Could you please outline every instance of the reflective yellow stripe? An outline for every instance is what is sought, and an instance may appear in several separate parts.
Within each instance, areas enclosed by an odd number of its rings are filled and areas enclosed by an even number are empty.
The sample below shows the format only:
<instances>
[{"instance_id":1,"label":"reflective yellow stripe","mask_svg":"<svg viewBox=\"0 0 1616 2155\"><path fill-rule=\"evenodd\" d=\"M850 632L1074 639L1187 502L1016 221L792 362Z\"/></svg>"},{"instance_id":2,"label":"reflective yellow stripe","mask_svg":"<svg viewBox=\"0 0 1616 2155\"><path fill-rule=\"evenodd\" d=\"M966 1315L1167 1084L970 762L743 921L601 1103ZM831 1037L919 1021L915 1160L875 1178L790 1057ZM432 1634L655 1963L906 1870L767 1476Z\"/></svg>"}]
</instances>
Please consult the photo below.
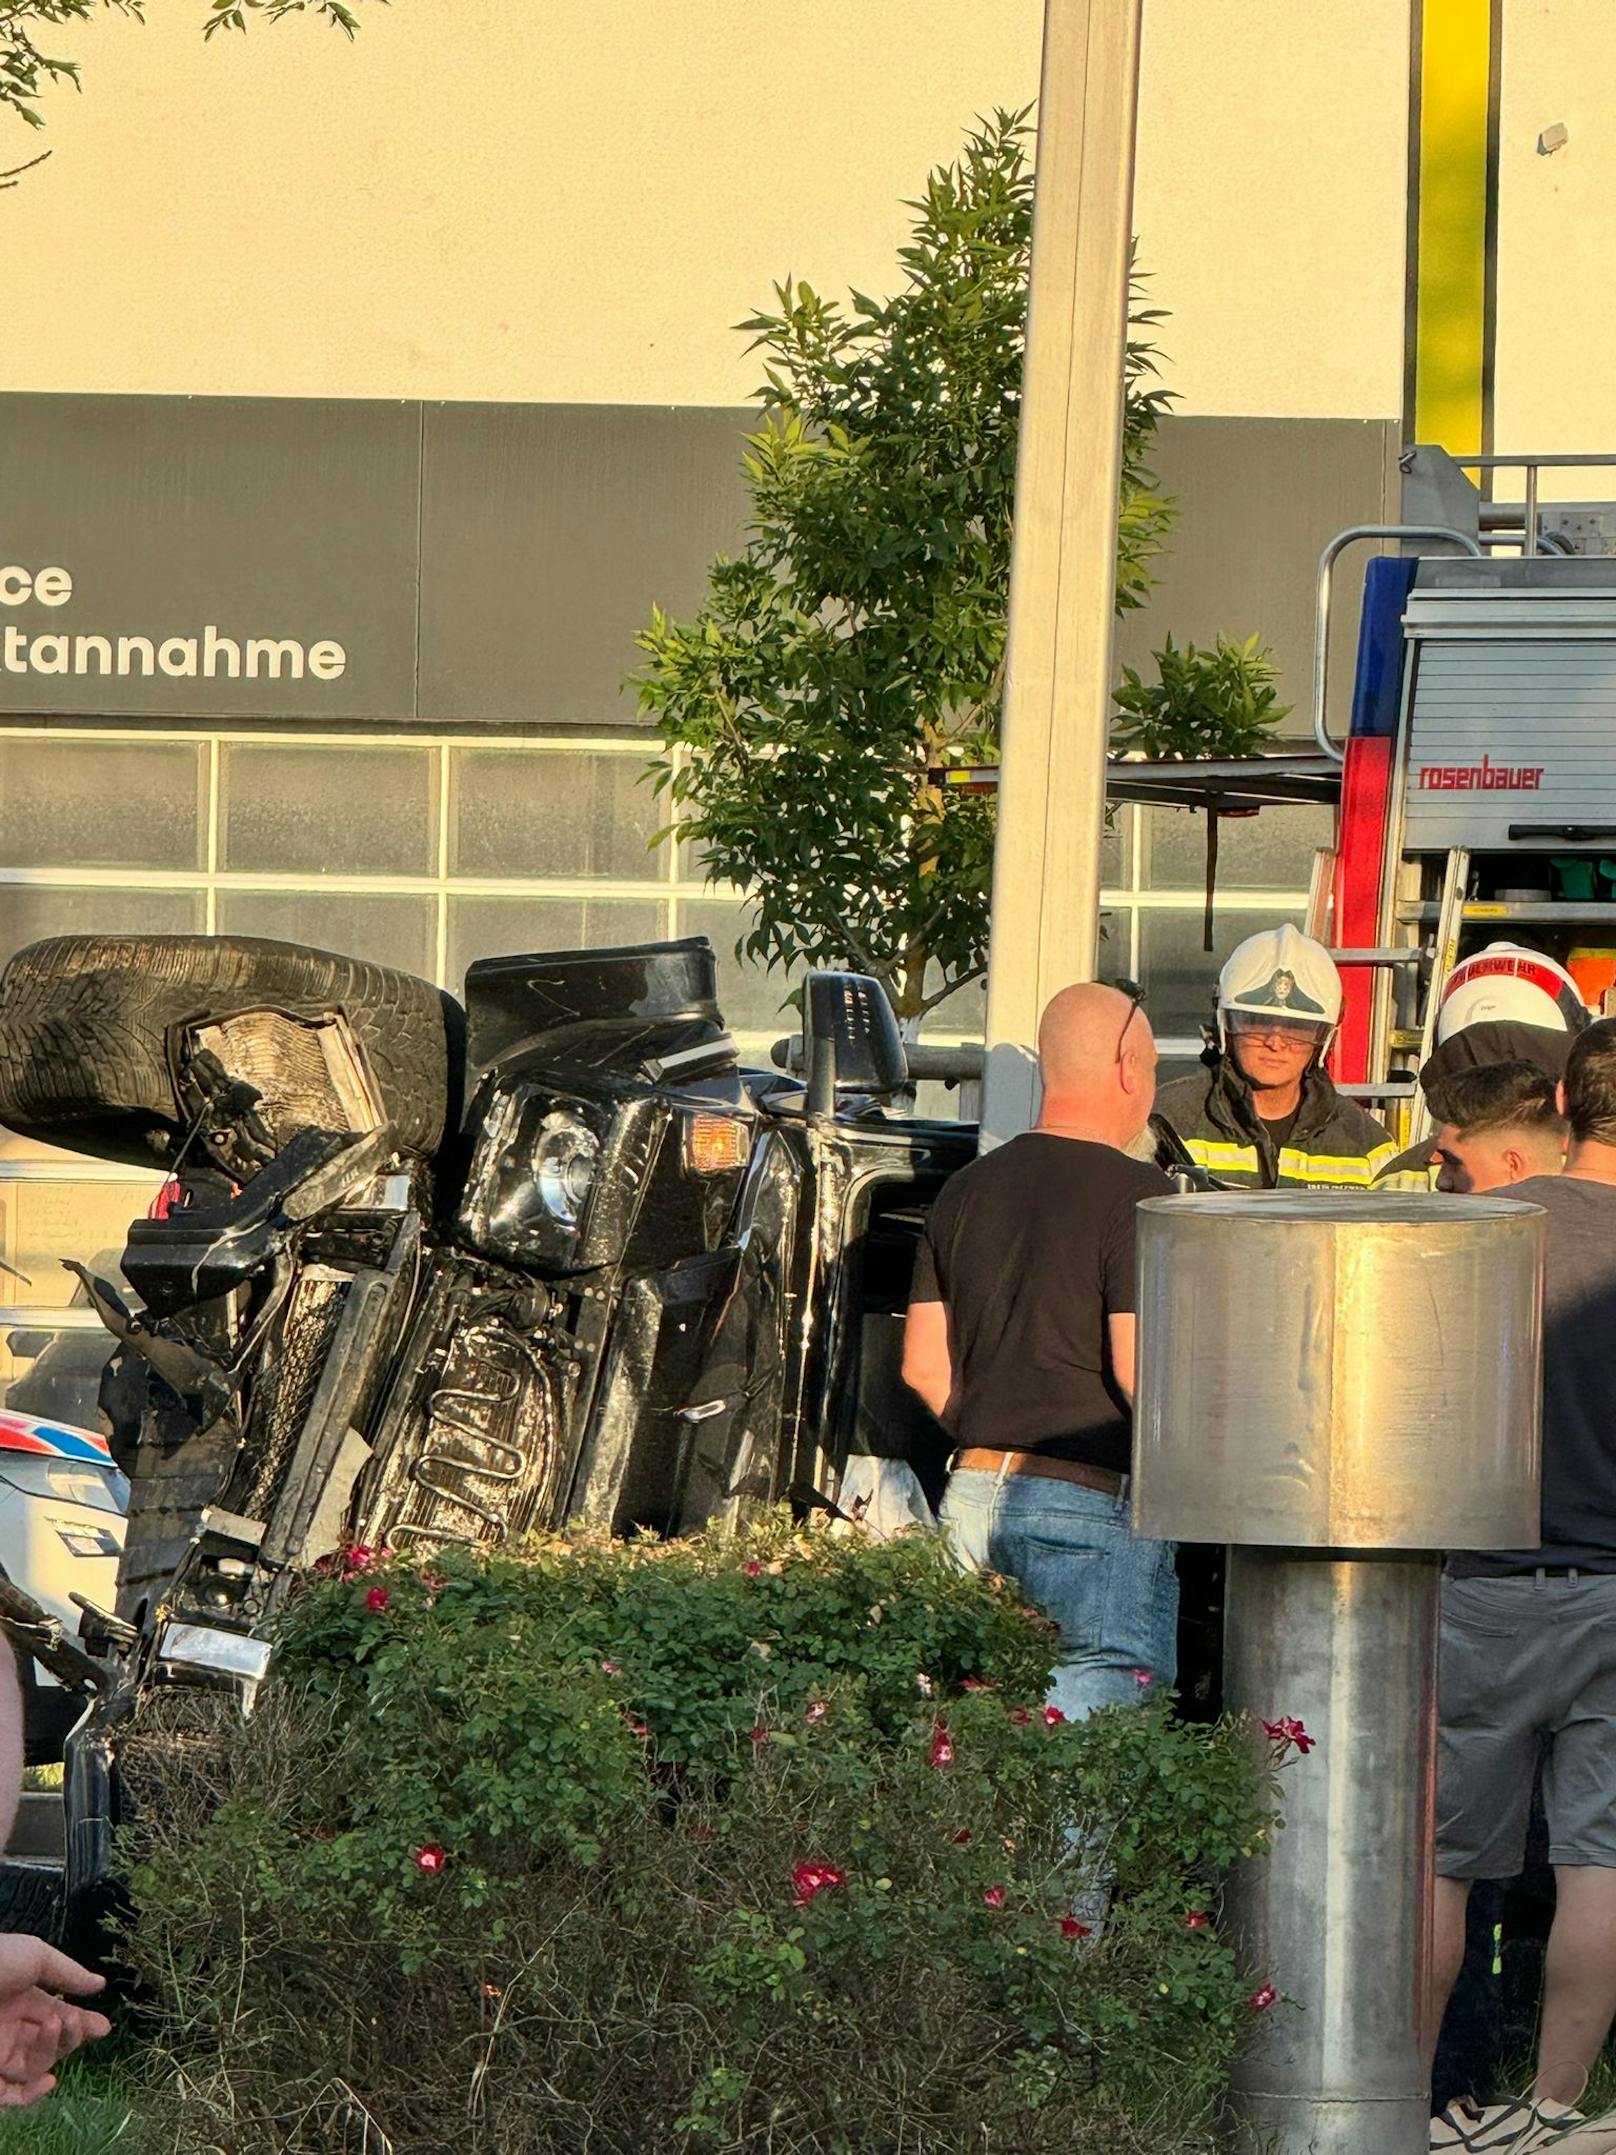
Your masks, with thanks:
<instances>
[{"instance_id":1,"label":"reflective yellow stripe","mask_svg":"<svg viewBox=\"0 0 1616 2155\"><path fill-rule=\"evenodd\" d=\"M1277 1162L1281 1182L1367 1189L1387 1162L1395 1156L1395 1147L1388 1141L1366 1156L1314 1154L1292 1147L1282 1148ZM1215 1176L1245 1175L1258 1182L1261 1178L1261 1163L1255 1147L1190 1137L1185 1143L1193 1158Z\"/></svg>"}]
</instances>

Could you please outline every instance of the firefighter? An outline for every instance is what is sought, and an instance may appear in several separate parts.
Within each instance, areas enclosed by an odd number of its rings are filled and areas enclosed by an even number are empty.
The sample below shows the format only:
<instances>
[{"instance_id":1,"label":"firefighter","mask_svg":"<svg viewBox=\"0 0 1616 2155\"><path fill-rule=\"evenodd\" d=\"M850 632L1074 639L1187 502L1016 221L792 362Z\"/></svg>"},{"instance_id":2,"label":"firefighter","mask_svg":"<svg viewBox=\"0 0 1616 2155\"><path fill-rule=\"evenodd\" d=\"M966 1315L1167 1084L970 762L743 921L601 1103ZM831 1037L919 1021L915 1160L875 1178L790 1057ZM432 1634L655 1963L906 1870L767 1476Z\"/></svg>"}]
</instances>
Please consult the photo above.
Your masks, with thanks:
<instances>
[{"instance_id":1,"label":"firefighter","mask_svg":"<svg viewBox=\"0 0 1616 2155\"><path fill-rule=\"evenodd\" d=\"M1496 1066L1531 1066L1555 1084L1562 1078L1573 1041L1590 1020L1572 976L1552 958L1517 944L1493 943L1456 965L1440 993L1433 1051L1418 1075L1435 1124L1453 1126L1456 1119L1445 1096L1456 1083L1463 1089L1476 1071ZM1397 1155L1381 1171L1378 1186L1417 1185L1446 1147L1441 1130ZM1462 1188L1451 1176L1445 1187Z\"/></svg>"},{"instance_id":2,"label":"firefighter","mask_svg":"<svg viewBox=\"0 0 1616 2155\"><path fill-rule=\"evenodd\" d=\"M1338 1093L1322 1067L1322 1057L1339 1019L1343 996L1339 976L1327 951L1289 924L1251 936L1232 953L1219 975L1215 1043L1209 1044L1204 1071L1164 1086L1157 1104L1197 1162L1219 1183L1235 1187L1368 1188L1397 1151L1382 1124Z\"/></svg>"}]
</instances>

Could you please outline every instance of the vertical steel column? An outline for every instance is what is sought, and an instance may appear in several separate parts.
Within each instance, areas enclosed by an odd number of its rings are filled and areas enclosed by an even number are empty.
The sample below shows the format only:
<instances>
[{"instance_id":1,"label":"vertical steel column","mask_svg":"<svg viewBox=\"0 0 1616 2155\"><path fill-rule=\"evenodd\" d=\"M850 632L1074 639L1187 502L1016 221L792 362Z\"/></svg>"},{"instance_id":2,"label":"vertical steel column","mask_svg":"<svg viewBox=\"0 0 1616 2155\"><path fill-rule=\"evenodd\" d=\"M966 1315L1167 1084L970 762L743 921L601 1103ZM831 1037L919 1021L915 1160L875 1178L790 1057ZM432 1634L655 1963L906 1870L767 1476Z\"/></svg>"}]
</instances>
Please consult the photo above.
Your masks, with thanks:
<instances>
[{"instance_id":1,"label":"vertical steel column","mask_svg":"<svg viewBox=\"0 0 1616 2155\"><path fill-rule=\"evenodd\" d=\"M1142 0L1046 0L1029 312L1016 485L1008 650L993 886L982 1134L989 1145L1027 1128L1037 1112L1033 1044L1040 1009L1060 986L1092 976L1097 950L1106 745L1109 720L1133 160Z\"/></svg>"},{"instance_id":2,"label":"vertical steel column","mask_svg":"<svg viewBox=\"0 0 1616 2155\"><path fill-rule=\"evenodd\" d=\"M1421 2155L1429 2130L1419 2057L1430 1903L1438 1551L1533 1546L1538 1536L1542 1211L1502 1196L1246 1191L1145 1201L1138 1209L1140 1351L1132 1494L1135 1531L1158 1538L1229 1543L1224 1700L1255 1722L1299 1721L1311 1743L1283 1772L1280 1830L1231 1884L1228 1908L1251 1980L1276 1988L1232 2083L1242 2151L1255 2155Z\"/></svg>"},{"instance_id":3,"label":"vertical steel column","mask_svg":"<svg viewBox=\"0 0 1616 2155\"><path fill-rule=\"evenodd\" d=\"M1434 1554L1341 1560L1324 1551L1234 1548L1228 1562L1225 1697L1230 1710L1250 1712L1259 1742L1262 1720L1300 1720L1318 1747L1284 1776L1284 1825L1265 1855L1231 1881L1228 1914L1252 1967L1281 1993L1234 2070L1233 2095L1240 2149L1301 2155L1425 2155L1430 2107L1417 2041L1428 1945L1438 1559Z\"/></svg>"}]
</instances>

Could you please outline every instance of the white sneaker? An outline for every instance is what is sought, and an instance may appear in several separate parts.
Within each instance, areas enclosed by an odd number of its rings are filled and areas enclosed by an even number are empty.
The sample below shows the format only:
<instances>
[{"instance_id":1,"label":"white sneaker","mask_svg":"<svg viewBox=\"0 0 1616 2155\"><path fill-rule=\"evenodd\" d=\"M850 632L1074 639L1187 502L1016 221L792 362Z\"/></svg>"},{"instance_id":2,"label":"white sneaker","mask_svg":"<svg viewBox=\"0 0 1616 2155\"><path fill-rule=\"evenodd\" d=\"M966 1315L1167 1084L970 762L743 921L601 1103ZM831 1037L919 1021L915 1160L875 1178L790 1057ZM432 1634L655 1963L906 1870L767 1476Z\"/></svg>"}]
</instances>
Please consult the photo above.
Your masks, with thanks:
<instances>
[{"instance_id":1,"label":"white sneaker","mask_svg":"<svg viewBox=\"0 0 1616 2155\"><path fill-rule=\"evenodd\" d=\"M1579 2120L1569 2130L1558 2132L1552 2140L1534 2144L1550 2146L1564 2151L1564 2155L1616 2155L1616 2113L1606 2112L1596 2119ZM1576 2118L1576 2113L1567 2113L1569 2117Z\"/></svg>"},{"instance_id":2,"label":"white sneaker","mask_svg":"<svg viewBox=\"0 0 1616 2155\"><path fill-rule=\"evenodd\" d=\"M1431 2122L1430 2150L1452 2150L1454 2155L1535 2155L1535 2150L1564 2149L1570 2155L1616 2155L1616 2122L1611 2125L1609 2138L1587 2139L1588 2132L1605 2133L1604 2120L1591 2125L1579 2112L1549 2101L1539 2102L1526 2098L1479 2108L1463 2100L1452 2103Z\"/></svg>"},{"instance_id":3,"label":"white sneaker","mask_svg":"<svg viewBox=\"0 0 1616 2155\"><path fill-rule=\"evenodd\" d=\"M1431 2121L1429 2150L1452 2150L1471 2155L1471 2151L1510 2149L1527 2118L1528 2106L1518 2102L1501 2103L1480 2107L1465 2099L1456 2099Z\"/></svg>"}]
</instances>

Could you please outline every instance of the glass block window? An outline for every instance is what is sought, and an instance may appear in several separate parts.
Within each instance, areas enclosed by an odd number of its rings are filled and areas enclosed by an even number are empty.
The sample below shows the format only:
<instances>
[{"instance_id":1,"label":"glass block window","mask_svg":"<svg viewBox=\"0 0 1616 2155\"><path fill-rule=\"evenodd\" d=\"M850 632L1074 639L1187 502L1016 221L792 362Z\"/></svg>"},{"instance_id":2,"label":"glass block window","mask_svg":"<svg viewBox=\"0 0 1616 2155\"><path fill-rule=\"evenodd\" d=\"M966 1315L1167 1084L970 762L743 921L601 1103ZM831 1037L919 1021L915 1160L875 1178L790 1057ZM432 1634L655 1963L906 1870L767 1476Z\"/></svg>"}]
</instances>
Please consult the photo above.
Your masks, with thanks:
<instances>
[{"instance_id":1,"label":"glass block window","mask_svg":"<svg viewBox=\"0 0 1616 2155\"><path fill-rule=\"evenodd\" d=\"M691 848L651 842L670 818L667 801L641 779L656 748L645 737L399 736L12 724L0 726L0 962L36 938L66 932L231 932L300 941L406 968L458 993L476 956L707 934L717 951L721 1006L747 1057L759 1062L795 1022L784 1002L796 983L735 954L749 921L745 893L707 886ZM1191 811L1118 809L1104 837L1102 974L1141 978L1168 1069L1187 1066L1223 955L1247 932L1302 913L1314 849L1328 840L1329 817L1312 809L1273 809L1223 825L1213 953L1201 950L1205 820ZM0 1398L13 1386L22 1405L44 1342L85 1332L80 1405L91 1416L98 1329L58 1259L115 1262L123 1224L146 1204L156 1178L0 1137L0 1253L33 1283L0 1273ZM974 981L930 1015L923 1037L940 1045L982 1038L986 984ZM926 1107L950 1114L958 1095L927 1087ZM58 1351L43 1366L64 1371L74 1356Z\"/></svg>"}]
</instances>

